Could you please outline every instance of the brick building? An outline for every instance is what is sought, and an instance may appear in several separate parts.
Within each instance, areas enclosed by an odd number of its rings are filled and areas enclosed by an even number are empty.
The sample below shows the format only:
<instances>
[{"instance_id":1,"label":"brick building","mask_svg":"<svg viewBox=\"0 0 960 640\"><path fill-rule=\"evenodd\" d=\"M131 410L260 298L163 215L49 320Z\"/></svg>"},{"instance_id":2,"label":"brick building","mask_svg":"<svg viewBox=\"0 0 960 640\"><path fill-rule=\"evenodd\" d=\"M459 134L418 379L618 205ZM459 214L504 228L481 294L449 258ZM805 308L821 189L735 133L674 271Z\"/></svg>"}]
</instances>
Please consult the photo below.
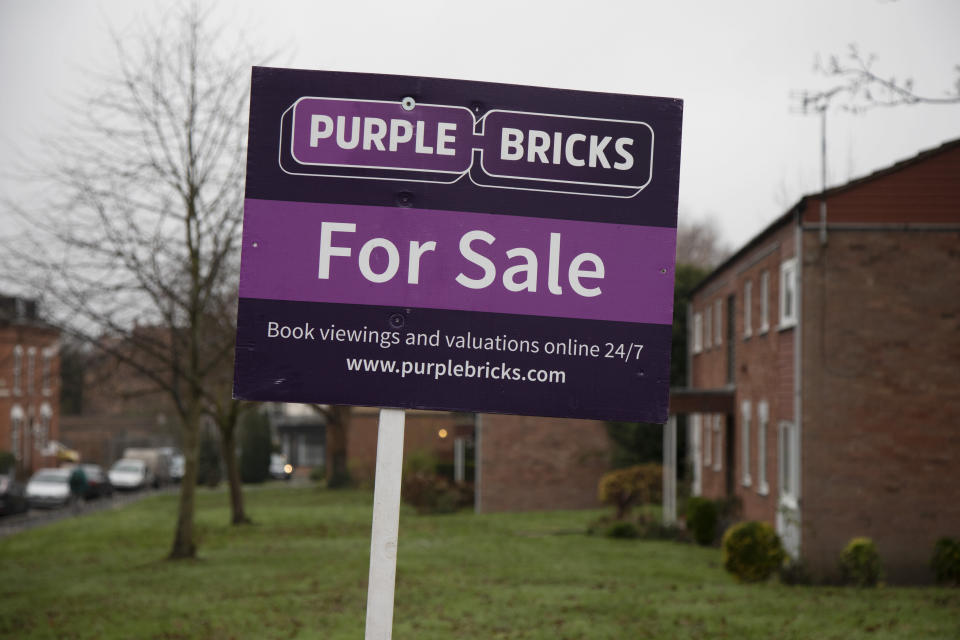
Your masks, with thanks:
<instances>
[{"instance_id":1,"label":"brick building","mask_svg":"<svg viewBox=\"0 0 960 640\"><path fill-rule=\"evenodd\" d=\"M869 536L875 540L891 581L929 581L928 564L936 537L960 534L960 140L956 140L853 182L804 198L709 275L695 290L690 308L690 391L700 394L701 404L676 402L672 412L690 412L694 492L710 497L740 496L744 518L774 522L792 555L802 557L817 577L833 576L841 549L852 536Z\"/></svg>"},{"instance_id":2,"label":"brick building","mask_svg":"<svg viewBox=\"0 0 960 640\"><path fill-rule=\"evenodd\" d=\"M26 475L43 466L52 466L55 462L53 457L45 454L49 442L59 438L59 404L60 388L59 331L43 323L38 317L36 301L0 295L0 451L13 452L20 475Z\"/></svg>"}]
</instances>

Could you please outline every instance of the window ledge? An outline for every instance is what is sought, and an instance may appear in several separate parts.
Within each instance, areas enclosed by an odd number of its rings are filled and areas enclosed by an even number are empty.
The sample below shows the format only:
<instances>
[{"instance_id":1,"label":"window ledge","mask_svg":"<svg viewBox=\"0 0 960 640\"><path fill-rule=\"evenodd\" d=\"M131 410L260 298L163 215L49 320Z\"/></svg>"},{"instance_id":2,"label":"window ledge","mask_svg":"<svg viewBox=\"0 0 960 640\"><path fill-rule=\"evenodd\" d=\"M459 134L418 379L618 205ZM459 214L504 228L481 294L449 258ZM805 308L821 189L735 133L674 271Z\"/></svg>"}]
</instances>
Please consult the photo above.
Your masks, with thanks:
<instances>
[{"instance_id":1,"label":"window ledge","mask_svg":"<svg viewBox=\"0 0 960 640\"><path fill-rule=\"evenodd\" d=\"M795 320L789 322L778 325L777 330L779 331L783 331L795 328L797 323Z\"/></svg>"},{"instance_id":2,"label":"window ledge","mask_svg":"<svg viewBox=\"0 0 960 640\"><path fill-rule=\"evenodd\" d=\"M758 335L764 335L768 333L770 328L769 325L765 325L761 326L758 332Z\"/></svg>"},{"instance_id":3,"label":"window ledge","mask_svg":"<svg viewBox=\"0 0 960 640\"><path fill-rule=\"evenodd\" d=\"M767 483L762 483L757 487L757 492L759 495L766 496L769 494L769 487Z\"/></svg>"},{"instance_id":4,"label":"window ledge","mask_svg":"<svg viewBox=\"0 0 960 640\"><path fill-rule=\"evenodd\" d=\"M742 479L742 484L744 487L748 487L752 486L752 478L749 476L746 477Z\"/></svg>"}]
</instances>

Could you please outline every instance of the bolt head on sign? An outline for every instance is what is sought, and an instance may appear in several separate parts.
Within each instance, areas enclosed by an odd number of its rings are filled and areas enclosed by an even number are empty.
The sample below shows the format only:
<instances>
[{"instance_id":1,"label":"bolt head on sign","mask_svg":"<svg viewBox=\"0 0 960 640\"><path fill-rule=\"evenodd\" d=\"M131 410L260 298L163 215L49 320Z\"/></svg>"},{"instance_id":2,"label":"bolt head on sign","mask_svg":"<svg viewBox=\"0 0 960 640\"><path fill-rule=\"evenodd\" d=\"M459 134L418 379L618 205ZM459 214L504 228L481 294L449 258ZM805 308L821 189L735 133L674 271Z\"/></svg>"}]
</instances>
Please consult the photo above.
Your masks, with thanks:
<instances>
[{"instance_id":1,"label":"bolt head on sign","mask_svg":"<svg viewBox=\"0 0 960 640\"><path fill-rule=\"evenodd\" d=\"M662 422L667 415L682 111L681 100L430 78L264 68L253 68L234 395L249 400L342 404Z\"/></svg>"}]
</instances>

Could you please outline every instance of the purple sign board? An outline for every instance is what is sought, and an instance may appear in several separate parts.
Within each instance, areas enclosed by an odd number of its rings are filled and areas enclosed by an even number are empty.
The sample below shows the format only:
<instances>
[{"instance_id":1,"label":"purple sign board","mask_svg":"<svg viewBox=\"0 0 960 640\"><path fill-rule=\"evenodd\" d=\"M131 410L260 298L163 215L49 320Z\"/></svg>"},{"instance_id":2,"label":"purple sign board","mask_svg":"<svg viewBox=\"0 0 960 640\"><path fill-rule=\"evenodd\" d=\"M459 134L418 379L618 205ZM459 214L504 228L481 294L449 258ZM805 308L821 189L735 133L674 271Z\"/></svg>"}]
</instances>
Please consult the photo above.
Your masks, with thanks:
<instances>
[{"instance_id":1,"label":"purple sign board","mask_svg":"<svg viewBox=\"0 0 960 640\"><path fill-rule=\"evenodd\" d=\"M513 413L531 415L664 422L667 416L682 102L678 100L414 77L255 68L253 72L234 395L242 399Z\"/></svg>"}]
</instances>

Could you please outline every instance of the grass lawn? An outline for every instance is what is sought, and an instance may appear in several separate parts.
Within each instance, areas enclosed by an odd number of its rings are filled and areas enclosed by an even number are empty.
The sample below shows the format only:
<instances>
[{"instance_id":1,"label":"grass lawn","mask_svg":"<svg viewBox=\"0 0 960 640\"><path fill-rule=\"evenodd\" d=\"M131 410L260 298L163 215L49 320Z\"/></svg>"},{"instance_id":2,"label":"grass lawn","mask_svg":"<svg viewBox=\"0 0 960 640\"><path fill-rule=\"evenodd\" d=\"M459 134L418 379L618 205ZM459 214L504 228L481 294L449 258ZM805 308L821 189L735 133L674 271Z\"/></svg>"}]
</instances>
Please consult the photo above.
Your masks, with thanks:
<instances>
[{"instance_id":1,"label":"grass lawn","mask_svg":"<svg viewBox=\"0 0 960 640\"><path fill-rule=\"evenodd\" d=\"M599 511L485 515L419 516L404 508L401 518L394 637L400 639L744 638L960 638L960 590L925 588L883 588L867 590L736 584L719 566L720 551L670 542L614 540L580 534ZM274 484L246 491L248 510L257 524L230 528L225 492L198 491L199 561L163 561L172 537L177 496L156 496L119 510L101 512L0 539L0 638L245 638L291 640L295 638L354 639L363 638L372 494L358 491L336 492Z\"/></svg>"}]
</instances>

